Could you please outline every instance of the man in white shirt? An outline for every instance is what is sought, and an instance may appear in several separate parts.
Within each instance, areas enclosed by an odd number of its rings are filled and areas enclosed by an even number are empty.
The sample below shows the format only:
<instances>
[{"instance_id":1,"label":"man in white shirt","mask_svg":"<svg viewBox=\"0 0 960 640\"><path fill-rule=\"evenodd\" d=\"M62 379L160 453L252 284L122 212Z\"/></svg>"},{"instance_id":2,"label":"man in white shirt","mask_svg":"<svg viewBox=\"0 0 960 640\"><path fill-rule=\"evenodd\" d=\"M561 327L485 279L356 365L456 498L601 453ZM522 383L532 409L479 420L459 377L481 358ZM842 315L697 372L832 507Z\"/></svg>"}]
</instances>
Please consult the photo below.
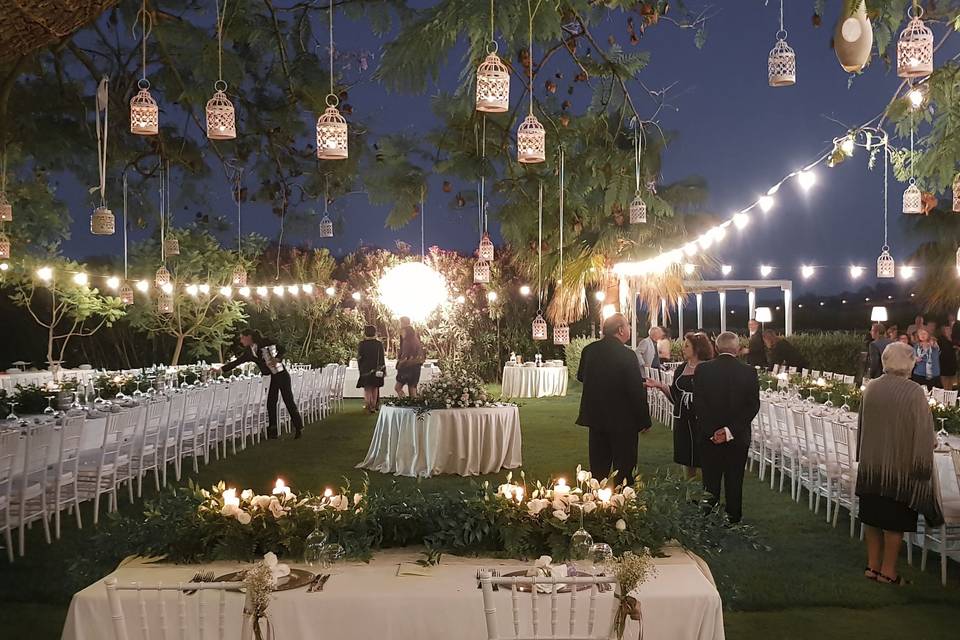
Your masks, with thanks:
<instances>
[{"instance_id":1,"label":"man in white shirt","mask_svg":"<svg viewBox=\"0 0 960 640\"><path fill-rule=\"evenodd\" d=\"M660 368L660 361L658 353L657 344L664 334L663 330L657 326L652 326L648 332L648 336L640 341L635 350L641 367Z\"/></svg>"}]
</instances>

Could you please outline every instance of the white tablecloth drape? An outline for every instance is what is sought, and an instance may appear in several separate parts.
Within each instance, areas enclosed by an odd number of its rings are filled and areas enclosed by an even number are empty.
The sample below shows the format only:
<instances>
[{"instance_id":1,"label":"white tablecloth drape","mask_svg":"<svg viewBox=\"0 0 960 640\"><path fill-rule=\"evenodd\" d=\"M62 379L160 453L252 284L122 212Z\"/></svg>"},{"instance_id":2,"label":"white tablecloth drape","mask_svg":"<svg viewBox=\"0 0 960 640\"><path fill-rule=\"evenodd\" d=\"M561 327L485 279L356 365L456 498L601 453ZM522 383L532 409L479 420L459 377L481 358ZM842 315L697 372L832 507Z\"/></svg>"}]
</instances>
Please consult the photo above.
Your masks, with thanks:
<instances>
[{"instance_id":1,"label":"white tablecloth drape","mask_svg":"<svg viewBox=\"0 0 960 640\"><path fill-rule=\"evenodd\" d=\"M482 592L476 588L476 572L483 568L493 568L505 573L525 567L514 561L443 556L442 564L433 568L430 576L397 576L399 563L418 559L410 549L385 551L376 555L369 564L346 564L329 579L323 592L307 593L305 588L276 593L267 610L278 640L311 638L345 640L376 638L395 640L419 640L443 638L486 639ZM669 557L656 559L657 575L635 593L642 602L644 637L659 640L724 640L721 600L705 563L680 549L670 549ZM111 618L104 585L100 580L73 596L62 636L62 640L104 640L112 637ZM145 565L123 567L112 574L119 582L172 583L189 580L198 569L213 570L217 576L236 569L236 565L223 563L211 566ZM196 627L198 599L206 598L206 637L217 637L216 595L207 593L186 597L191 628ZM226 638L239 638L243 595L237 592L227 592ZM507 638L512 636L511 592L503 590L494 594L498 626ZM119 592L128 627L137 638L138 605L136 591ZM613 603L613 592L598 594L596 630L609 628ZM579 593L577 599L577 634L585 634L589 601L588 593ZM541 630L549 629L551 595L536 596ZM521 633L530 634L530 594L523 594L520 605L523 622ZM565 634L569 621L569 595L560 595L559 623ZM167 592L167 619L170 630L177 630L175 594ZM639 629L636 622L629 621L624 638L637 638ZM159 622L160 606L148 606L151 623Z\"/></svg>"},{"instance_id":2,"label":"white tablecloth drape","mask_svg":"<svg viewBox=\"0 0 960 640\"><path fill-rule=\"evenodd\" d=\"M953 452L935 452L934 460L938 478L938 486L944 518L950 524L960 524L960 470L957 466L957 456L953 456ZM948 438L948 442L954 450L960 450L960 437L952 436Z\"/></svg>"},{"instance_id":3,"label":"white tablecloth drape","mask_svg":"<svg viewBox=\"0 0 960 640\"><path fill-rule=\"evenodd\" d=\"M505 398L534 398L554 396L565 396L567 391L568 377L568 367L545 366L539 367L511 366L504 366L502 380L502 393Z\"/></svg>"},{"instance_id":4,"label":"white tablecloth drape","mask_svg":"<svg viewBox=\"0 0 960 640\"><path fill-rule=\"evenodd\" d=\"M503 468L512 469L522 465L519 410L516 406L503 406L483 408L434 410L418 418L414 409L384 406L380 411L366 459L357 467L380 472L415 477L428 477L439 474L476 475L496 472Z\"/></svg>"},{"instance_id":5,"label":"white tablecloth drape","mask_svg":"<svg viewBox=\"0 0 960 640\"><path fill-rule=\"evenodd\" d=\"M359 377L359 370L353 360L345 371L344 391L344 398L363 398L363 389L356 387ZM380 398L396 397L394 388L396 383L396 360L386 360L386 373L383 386L380 390ZM421 369L420 384L426 384L441 373L439 368L426 362Z\"/></svg>"}]
</instances>

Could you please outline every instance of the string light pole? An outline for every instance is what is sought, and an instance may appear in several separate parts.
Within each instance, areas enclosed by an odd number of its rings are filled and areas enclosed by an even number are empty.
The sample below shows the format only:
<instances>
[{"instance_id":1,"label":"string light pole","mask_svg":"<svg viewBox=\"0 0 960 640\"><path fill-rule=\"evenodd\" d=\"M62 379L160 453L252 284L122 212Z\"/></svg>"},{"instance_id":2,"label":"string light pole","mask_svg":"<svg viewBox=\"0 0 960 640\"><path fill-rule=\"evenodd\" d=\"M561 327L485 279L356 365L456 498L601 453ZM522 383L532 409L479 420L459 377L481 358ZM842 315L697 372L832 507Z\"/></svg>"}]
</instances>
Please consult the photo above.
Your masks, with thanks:
<instances>
[{"instance_id":1,"label":"string light pole","mask_svg":"<svg viewBox=\"0 0 960 640\"><path fill-rule=\"evenodd\" d=\"M226 8L226 0L221 7L219 0L215 0L218 53L218 79L215 83L215 92L212 98L207 102L205 111L206 119L207 137L211 140L227 140L236 138L236 126L234 106L227 96L226 91L228 85L223 79L222 66L223 32Z\"/></svg>"},{"instance_id":2,"label":"string light pole","mask_svg":"<svg viewBox=\"0 0 960 640\"><path fill-rule=\"evenodd\" d=\"M527 0L528 10L528 24L529 46L528 54L529 104L529 113L519 126L517 132L517 141L518 163L531 164L545 162L545 130L533 112L534 97L533 72L533 20L542 0L538 0L535 8L531 6L531 0Z\"/></svg>"},{"instance_id":3,"label":"string light pole","mask_svg":"<svg viewBox=\"0 0 960 640\"><path fill-rule=\"evenodd\" d=\"M326 111L317 119L316 132L317 158L325 160L342 160L348 158L348 126L345 120L338 110L339 99L334 92L334 53L333 24L334 2L329 1L329 74L330 86L329 93L326 97Z\"/></svg>"},{"instance_id":4,"label":"string light pole","mask_svg":"<svg viewBox=\"0 0 960 640\"><path fill-rule=\"evenodd\" d=\"M147 62L146 49L148 37L152 31L152 19L147 12L145 0L143 0L141 8L138 14L142 21L142 31L141 56L142 77L138 82L139 92L130 100L130 130L132 134L147 136L157 135L159 130L159 109L157 104L150 92L150 84L146 76L146 70ZM136 22L132 28L136 31ZM148 27L148 18L150 23Z\"/></svg>"}]
</instances>

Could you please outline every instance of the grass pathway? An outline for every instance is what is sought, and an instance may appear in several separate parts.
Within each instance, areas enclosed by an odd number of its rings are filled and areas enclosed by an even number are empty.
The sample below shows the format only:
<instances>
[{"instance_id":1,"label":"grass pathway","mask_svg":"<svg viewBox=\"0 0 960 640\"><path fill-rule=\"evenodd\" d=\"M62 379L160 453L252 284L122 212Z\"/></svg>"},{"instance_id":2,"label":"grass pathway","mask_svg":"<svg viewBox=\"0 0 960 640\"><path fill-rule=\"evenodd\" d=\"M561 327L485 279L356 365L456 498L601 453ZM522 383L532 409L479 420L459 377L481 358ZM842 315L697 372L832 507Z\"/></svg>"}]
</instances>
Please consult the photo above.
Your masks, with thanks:
<instances>
[{"instance_id":1,"label":"grass pathway","mask_svg":"<svg viewBox=\"0 0 960 640\"><path fill-rule=\"evenodd\" d=\"M926 639L958 637L956 628L960 615L960 571L952 564L948 588L941 588L935 566L923 573L905 566L903 574L914 583L906 588L879 585L861 578L864 555L861 543L848 537L844 511L836 530L808 511L805 502L798 505L749 474L745 482L745 521L755 526L769 551L739 549L707 559L714 573L728 578L733 590L723 593L727 638L761 638L765 640L821 638ZM267 490L279 474L295 489L339 485L344 477L357 484L364 474L353 466L364 458L375 419L362 413L359 402L347 402L344 412L309 427L300 441L269 442L202 468L196 480L206 486L222 479L237 486ZM69 578L61 574L71 555L82 553L87 530L76 531L67 519L63 539L47 547L37 526L29 533L27 557L11 565L0 559L0 627L3 638L58 639L71 591ZM578 392L565 399L526 400L521 408L524 467L528 476L543 479L562 473L570 476L578 463L586 463L587 431L573 424L579 401ZM672 467L671 434L662 426L641 437L639 462L644 473ZM442 476L424 480L401 478L399 483L418 484L425 490L455 490L478 480ZM395 478L372 473L369 480L373 486L393 482ZM482 479L501 481L501 474ZM122 508L135 512L136 505Z\"/></svg>"}]
</instances>

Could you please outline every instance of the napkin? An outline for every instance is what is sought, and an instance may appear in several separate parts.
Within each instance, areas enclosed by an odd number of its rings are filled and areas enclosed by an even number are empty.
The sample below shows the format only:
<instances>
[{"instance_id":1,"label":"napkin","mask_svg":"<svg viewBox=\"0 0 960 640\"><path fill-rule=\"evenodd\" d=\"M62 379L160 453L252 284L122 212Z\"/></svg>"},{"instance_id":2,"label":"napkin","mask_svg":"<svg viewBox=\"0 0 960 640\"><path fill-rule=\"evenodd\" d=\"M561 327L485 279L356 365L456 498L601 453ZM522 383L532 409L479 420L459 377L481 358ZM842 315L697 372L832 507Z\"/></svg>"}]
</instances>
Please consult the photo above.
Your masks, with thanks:
<instances>
[{"instance_id":1,"label":"napkin","mask_svg":"<svg viewBox=\"0 0 960 640\"><path fill-rule=\"evenodd\" d=\"M414 563L399 563L396 575L399 577L411 576L422 577L431 577L433 574L433 566L424 566Z\"/></svg>"},{"instance_id":2,"label":"napkin","mask_svg":"<svg viewBox=\"0 0 960 640\"><path fill-rule=\"evenodd\" d=\"M568 576L567 565L563 564L557 565L552 564L552 557L544 555L535 561L533 568L527 570L527 577L541 576L548 577L556 577L560 578ZM537 591L540 593L551 593L554 585L542 584L537 584ZM555 585L558 591L566 586L566 584L559 583Z\"/></svg>"}]
</instances>

